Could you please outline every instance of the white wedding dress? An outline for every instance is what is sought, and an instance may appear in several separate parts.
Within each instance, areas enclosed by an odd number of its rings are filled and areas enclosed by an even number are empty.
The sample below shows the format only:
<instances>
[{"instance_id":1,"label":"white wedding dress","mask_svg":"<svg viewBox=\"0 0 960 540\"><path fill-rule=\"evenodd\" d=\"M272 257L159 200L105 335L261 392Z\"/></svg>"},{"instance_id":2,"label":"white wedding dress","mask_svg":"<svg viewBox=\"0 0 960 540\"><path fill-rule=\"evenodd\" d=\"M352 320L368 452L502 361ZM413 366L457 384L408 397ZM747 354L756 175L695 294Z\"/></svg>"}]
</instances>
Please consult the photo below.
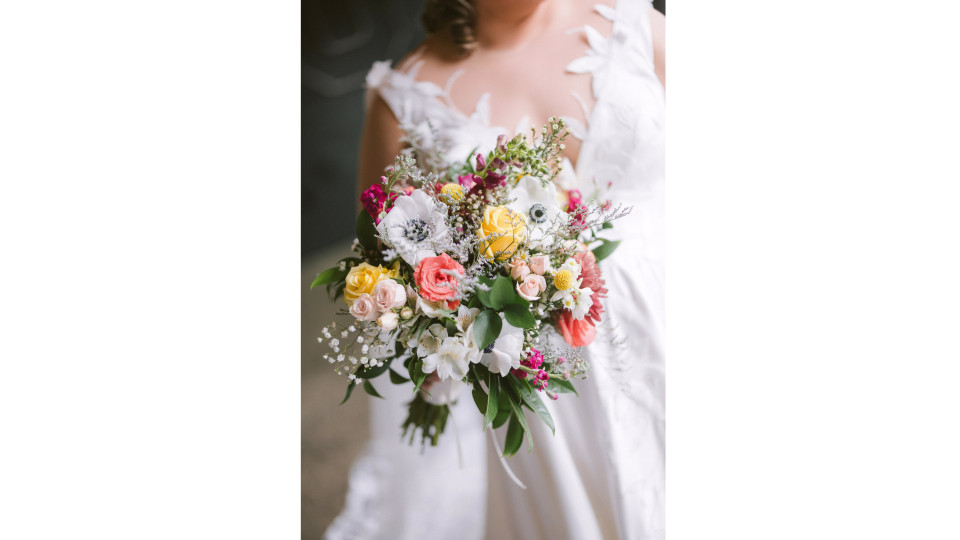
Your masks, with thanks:
<instances>
[{"instance_id":1,"label":"white wedding dress","mask_svg":"<svg viewBox=\"0 0 960 540\"><path fill-rule=\"evenodd\" d=\"M582 140L574 180L584 194L594 191L594 179L604 186L602 196L634 207L631 214L617 222L609 237L623 240L617 251L600 263L609 293L597 337L584 356L592 367L588 378L576 384L580 395L563 394L558 401L546 400L556 423L555 437L533 414L528 416L536 446L529 454L526 443L508 464L528 489L521 489L507 477L470 395L466 391L452 408L451 419L438 447L409 446L399 435L412 389L382 381L376 386L387 400L372 400L372 439L352 469L345 508L326 532L327 539L647 539L664 537L664 91L655 74L647 1L620 0L614 8L598 4L597 12L613 22L611 35L603 36L591 28L586 28L590 51L570 64L567 71L592 73L595 104L585 125L569 119L573 135ZM406 72L393 71L385 61L374 65L366 82L382 96L405 129L416 131L427 144L444 145L459 160L475 147L486 153L505 130L489 125L488 95L481 98L473 115L459 113L440 86L416 80L417 63Z\"/></svg>"}]
</instances>

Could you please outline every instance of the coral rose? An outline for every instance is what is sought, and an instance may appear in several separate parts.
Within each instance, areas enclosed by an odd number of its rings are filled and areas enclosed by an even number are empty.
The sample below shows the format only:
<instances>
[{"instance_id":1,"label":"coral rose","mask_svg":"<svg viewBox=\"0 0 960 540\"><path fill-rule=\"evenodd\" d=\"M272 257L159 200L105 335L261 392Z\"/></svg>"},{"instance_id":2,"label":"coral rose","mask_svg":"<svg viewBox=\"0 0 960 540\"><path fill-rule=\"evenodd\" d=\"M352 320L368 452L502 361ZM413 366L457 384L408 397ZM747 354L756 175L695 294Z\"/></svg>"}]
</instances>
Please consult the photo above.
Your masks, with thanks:
<instances>
[{"instance_id":1,"label":"coral rose","mask_svg":"<svg viewBox=\"0 0 960 540\"><path fill-rule=\"evenodd\" d=\"M477 233L481 241L479 248L483 256L488 259L502 261L506 260L513 256L519 245L526 240L526 222L524 217L505 206L487 206L484 210L483 218L480 228Z\"/></svg>"},{"instance_id":2,"label":"coral rose","mask_svg":"<svg viewBox=\"0 0 960 540\"><path fill-rule=\"evenodd\" d=\"M557 322L565 341L570 345L574 347L579 347L589 345L595 339L596 333L595 326L586 320L575 320L572 313L565 309L558 318Z\"/></svg>"},{"instance_id":3,"label":"coral rose","mask_svg":"<svg viewBox=\"0 0 960 540\"><path fill-rule=\"evenodd\" d=\"M381 266L374 266L364 262L352 268L346 277L346 286L344 290L344 300L348 305L352 305L355 300L362 294L367 294L372 295L374 291L374 287L381 281L397 277L397 269L391 270L386 269Z\"/></svg>"},{"instance_id":4,"label":"coral rose","mask_svg":"<svg viewBox=\"0 0 960 540\"><path fill-rule=\"evenodd\" d=\"M456 309L459 305L459 301L453 298L458 294L459 278L466 274L462 265L445 253L441 255L422 259L415 269L414 279L419 289L420 296L431 302L444 302L448 309Z\"/></svg>"}]
</instances>

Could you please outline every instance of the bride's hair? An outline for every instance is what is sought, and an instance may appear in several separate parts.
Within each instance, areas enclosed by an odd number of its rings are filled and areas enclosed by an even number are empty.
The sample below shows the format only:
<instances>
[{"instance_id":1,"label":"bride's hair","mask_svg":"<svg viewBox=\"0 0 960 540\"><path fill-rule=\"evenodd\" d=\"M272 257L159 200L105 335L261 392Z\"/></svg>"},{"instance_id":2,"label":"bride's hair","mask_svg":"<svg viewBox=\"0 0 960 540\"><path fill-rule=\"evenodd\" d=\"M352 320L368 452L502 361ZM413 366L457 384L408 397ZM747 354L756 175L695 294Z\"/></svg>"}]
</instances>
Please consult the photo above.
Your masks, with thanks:
<instances>
[{"instance_id":1,"label":"bride's hair","mask_svg":"<svg viewBox=\"0 0 960 540\"><path fill-rule=\"evenodd\" d=\"M421 16L421 22L428 35L438 34L444 35L452 41L463 55L469 54L476 46L475 30L476 18L476 13L473 0L427 0Z\"/></svg>"}]
</instances>

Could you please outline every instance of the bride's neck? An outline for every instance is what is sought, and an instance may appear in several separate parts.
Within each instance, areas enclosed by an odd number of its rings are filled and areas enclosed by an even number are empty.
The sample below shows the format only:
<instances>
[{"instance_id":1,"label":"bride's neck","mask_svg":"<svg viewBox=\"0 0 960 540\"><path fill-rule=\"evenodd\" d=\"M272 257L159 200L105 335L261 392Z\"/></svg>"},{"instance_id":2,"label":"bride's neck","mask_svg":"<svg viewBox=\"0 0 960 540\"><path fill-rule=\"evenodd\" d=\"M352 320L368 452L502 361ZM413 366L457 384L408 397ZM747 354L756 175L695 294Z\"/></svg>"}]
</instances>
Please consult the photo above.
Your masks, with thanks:
<instances>
[{"instance_id":1,"label":"bride's neck","mask_svg":"<svg viewBox=\"0 0 960 540\"><path fill-rule=\"evenodd\" d=\"M476 0L475 5L477 15L476 30L477 42L483 48L489 50L498 50L515 49L527 43L539 35L554 16L557 5L563 3L559 0Z\"/></svg>"}]
</instances>

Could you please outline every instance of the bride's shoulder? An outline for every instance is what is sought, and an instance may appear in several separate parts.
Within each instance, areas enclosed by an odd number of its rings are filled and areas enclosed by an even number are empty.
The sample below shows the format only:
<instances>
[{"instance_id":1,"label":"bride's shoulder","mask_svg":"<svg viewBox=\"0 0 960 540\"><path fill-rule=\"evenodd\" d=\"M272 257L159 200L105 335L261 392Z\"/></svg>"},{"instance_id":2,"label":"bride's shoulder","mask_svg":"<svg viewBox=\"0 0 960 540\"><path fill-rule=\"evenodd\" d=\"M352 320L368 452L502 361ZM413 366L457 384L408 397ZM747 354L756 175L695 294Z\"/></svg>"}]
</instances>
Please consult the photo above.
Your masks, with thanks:
<instances>
[{"instance_id":1,"label":"bride's shoulder","mask_svg":"<svg viewBox=\"0 0 960 540\"><path fill-rule=\"evenodd\" d=\"M404 73L415 71L417 80L434 83L442 87L451 75L463 67L468 57L461 54L454 44L448 40L436 35L429 36L418 46L397 63L396 70Z\"/></svg>"}]
</instances>

